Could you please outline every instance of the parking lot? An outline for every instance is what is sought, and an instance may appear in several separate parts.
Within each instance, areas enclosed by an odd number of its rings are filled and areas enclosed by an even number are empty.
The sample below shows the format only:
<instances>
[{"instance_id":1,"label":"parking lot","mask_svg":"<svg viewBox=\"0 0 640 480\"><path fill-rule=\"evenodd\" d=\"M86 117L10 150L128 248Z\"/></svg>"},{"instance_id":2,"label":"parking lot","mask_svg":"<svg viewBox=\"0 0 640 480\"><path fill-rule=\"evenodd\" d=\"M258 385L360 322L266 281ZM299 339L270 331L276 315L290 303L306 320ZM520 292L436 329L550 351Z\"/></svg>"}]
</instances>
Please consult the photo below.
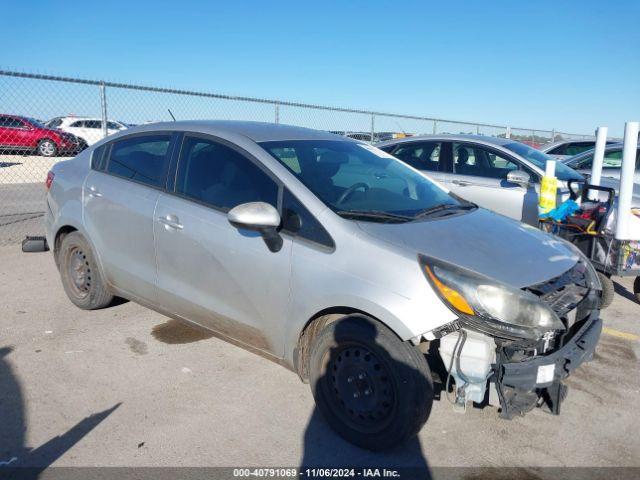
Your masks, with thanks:
<instances>
[{"instance_id":1,"label":"parking lot","mask_svg":"<svg viewBox=\"0 0 640 480\"><path fill-rule=\"evenodd\" d=\"M260 357L130 302L95 312L80 311L66 299L50 254L23 254L17 245L0 248L0 296L3 300L3 314L0 320L0 437L0 461L15 465L92 466L283 466L317 465L454 466L514 467L569 466L640 466L640 422L636 406L640 398L638 359L640 352L639 306L631 299L629 280L618 283L615 303L603 313L605 328L594 361L579 369L569 380L570 393L559 418L538 410L512 421L500 420L494 409L470 409L464 415L455 412L445 399L435 402L430 420L414 441L390 453L374 454L359 449L338 438L320 418L309 390L293 373Z\"/></svg>"}]
</instances>

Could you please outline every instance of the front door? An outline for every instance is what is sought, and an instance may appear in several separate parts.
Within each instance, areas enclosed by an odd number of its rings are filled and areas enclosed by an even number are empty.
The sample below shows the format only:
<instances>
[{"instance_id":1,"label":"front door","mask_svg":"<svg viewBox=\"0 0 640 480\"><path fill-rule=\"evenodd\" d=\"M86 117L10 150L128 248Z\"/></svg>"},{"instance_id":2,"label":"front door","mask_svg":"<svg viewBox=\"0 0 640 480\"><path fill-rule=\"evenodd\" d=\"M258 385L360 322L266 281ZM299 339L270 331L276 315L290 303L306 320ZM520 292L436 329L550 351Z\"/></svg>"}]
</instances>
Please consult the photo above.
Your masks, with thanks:
<instances>
[{"instance_id":1,"label":"front door","mask_svg":"<svg viewBox=\"0 0 640 480\"><path fill-rule=\"evenodd\" d=\"M449 189L461 197L493 211L526 223L537 225L538 215L537 208L539 187L533 183L537 181L537 176L514 159L492 149L475 144L454 142L452 150L453 156L453 172L447 176L446 185ZM507 175L511 170L526 170L531 176L532 184L526 187L507 181Z\"/></svg>"},{"instance_id":2,"label":"front door","mask_svg":"<svg viewBox=\"0 0 640 480\"><path fill-rule=\"evenodd\" d=\"M235 341L281 357L283 353L283 334L289 297L291 239L285 237L283 246L279 252L271 252L258 233L235 228L228 222L226 213L232 208L245 202L262 201L277 207L279 187L276 181L243 152L212 138L186 135L184 139L178 164L174 192L169 194L161 194L157 205L154 224L158 271L159 301L164 309L185 319L213 330Z\"/></svg>"}]
</instances>

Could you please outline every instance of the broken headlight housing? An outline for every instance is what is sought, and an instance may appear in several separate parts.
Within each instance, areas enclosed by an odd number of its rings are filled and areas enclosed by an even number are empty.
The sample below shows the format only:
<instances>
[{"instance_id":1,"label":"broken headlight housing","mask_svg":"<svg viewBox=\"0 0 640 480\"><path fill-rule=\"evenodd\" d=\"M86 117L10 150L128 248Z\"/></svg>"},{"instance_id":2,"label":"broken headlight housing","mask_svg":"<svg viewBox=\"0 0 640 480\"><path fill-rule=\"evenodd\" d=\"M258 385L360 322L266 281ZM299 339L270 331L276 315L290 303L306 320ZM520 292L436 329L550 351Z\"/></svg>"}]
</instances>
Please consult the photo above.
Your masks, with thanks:
<instances>
[{"instance_id":1,"label":"broken headlight housing","mask_svg":"<svg viewBox=\"0 0 640 480\"><path fill-rule=\"evenodd\" d=\"M436 259L420 255L419 260L424 273L432 286L450 309L459 316L462 322L474 329L496 336L512 339L538 339L550 331L565 330L565 326L552 309L532 293L509 286L485 276Z\"/></svg>"}]
</instances>

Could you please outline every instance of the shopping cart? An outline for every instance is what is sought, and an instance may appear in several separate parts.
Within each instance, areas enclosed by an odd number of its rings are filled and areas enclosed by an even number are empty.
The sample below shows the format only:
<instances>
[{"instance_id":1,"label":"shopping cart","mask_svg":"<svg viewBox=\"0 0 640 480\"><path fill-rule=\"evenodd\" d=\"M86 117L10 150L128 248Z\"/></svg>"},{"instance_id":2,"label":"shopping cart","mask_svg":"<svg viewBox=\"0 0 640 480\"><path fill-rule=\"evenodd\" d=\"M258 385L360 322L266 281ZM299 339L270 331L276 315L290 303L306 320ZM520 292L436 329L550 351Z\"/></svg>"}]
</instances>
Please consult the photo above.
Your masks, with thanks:
<instances>
[{"instance_id":1,"label":"shopping cart","mask_svg":"<svg viewBox=\"0 0 640 480\"><path fill-rule=\"evenodd\" d=\"M579 202L581 209L560 222L549 218L540 219L539 226L543 231L554 234L571 242L589 258L599 275L603 288L602 309L610 305L615 291L612 276L630 276L635 277L633 290L636 301L640 302L640 239L632 240L619 240L614 237L615 223L615 189L589 184L582 180L569 180L568 185L571 200Z\"/></svg>"}]
</instances>

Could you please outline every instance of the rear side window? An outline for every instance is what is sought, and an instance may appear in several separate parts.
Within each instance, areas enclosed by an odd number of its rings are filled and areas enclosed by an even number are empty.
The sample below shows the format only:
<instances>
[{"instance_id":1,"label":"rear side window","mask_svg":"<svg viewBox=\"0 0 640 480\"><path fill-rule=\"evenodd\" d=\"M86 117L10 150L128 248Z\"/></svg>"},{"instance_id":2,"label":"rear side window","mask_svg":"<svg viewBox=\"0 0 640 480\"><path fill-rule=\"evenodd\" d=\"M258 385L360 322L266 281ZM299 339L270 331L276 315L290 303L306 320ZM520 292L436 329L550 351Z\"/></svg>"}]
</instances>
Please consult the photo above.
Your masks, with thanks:
<instances>
[{"instance_id":1,"label":"rear side window","mask_svg":"<svg viewBox=\"0 0 640 480\"><path fill-rule=\"evenodd\" d=\"M72 128L84 128L85 126L85 122L83 121L75 121L69 126Z\"/></svg>"},{"instance_id":2,"label":"rear side window","mask_svg":"<svg viewBox=\"0 0 640 480\"><path fill-rule=\"evenodd\" d=\"M147 185L155 187L160 187L164 185L165 181L171 135L145 135L132 137L113 143L107 167L109 173Z\"/></svg>"},{"instance_id":3,"label":"rear side window","mask_svg":"<svg viewBox=\"0 0 640 480\"><path fill-rule=\"evenodd\" d=\"M296 236L330 248L334 248L335 244L331 236L315 217L304 207L300 201L289 192L286 188L283 195L282 216L283 225L282 230Z\"/></svg>"},{"instance_id":4,"label":"rear side window","mask_svg":"<svg viewBox=\"0 0 640 480\"><path fill-rule=\"evenodd\" d=\"M441 142L420 142L418 143L412 143L402 144L392 153L395 157L403 161L414 168L426 171L441 171L440 164Z\"/></svg>"},{"instance_id":5,"label":"rear side window","mask_svg":"<svg viewBox=\"0 0 640 480\"><path fill-rule=\"evenodd\" d=\"M176 181L176 192L190 198L225 211L243 203L261 201L277 207L278 185L268 175L249 159L235 150L222 144L206 139L191 137L186 137L182 146Z\"/></svg>"}]
</instances>

